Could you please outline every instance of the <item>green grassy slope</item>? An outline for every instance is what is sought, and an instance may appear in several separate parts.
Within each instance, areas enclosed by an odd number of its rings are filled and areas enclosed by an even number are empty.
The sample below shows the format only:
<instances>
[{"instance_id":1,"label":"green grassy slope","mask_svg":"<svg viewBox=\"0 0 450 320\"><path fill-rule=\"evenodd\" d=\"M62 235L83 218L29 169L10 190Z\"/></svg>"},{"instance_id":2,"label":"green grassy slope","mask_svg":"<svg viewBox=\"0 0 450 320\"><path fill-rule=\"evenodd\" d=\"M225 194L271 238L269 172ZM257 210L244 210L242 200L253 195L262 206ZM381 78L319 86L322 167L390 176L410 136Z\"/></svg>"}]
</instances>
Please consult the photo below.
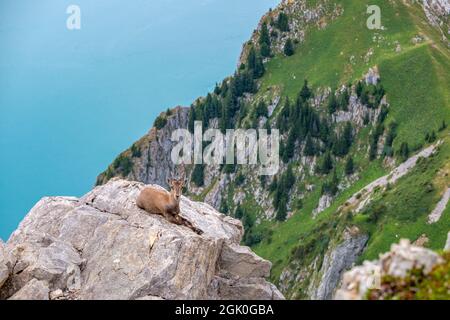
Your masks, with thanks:
<instances>
[{"instance_id":1,"label":"green grassy slope","mask_svg":"<svg viewBox=\"0 0 450 320\"><path fill-rule=\"evenodd\" d=\"M345 1L338 1L344 9L344 13L323 30L308 29L305 42L300 44L292 57L277 56L267 64L267 71L262 80L263 92L270 87L277 87L287 96L295 98L306 77L314 88L329 86L333 87L360 79L369 67L378 65L390 108L387 122L395 121L398 125L398 134L394 144L395 150L403 142L407 142L414 149L418 149L425 144L424 139L426 132L437 131L443 120L450 123L450 104L448 83L450 83L450 53L447 47L439 41L439 34L427 24L425 15L419 5L406 5L401 1ZM362 258L373 258L388 249L391 243L398 241L400 236L415 240L424 232L430 239L428 246L441 249L447 233L450 228L449 208L444 212L443 217L436 225L425 224L426 215L434 208L448 183L437 178L437 173L450 159L447 138L438 155L423 163L380 199L387 207L380 222L365 227L372 237ZM272 236L253 247L257 253L273 262L272 280L277 281L283 269L292 258L294 249L316 232L318 224L339 220L335 211L354 193L370 182L387 173L380 161L369 162L354 150L355 157L360 158L359 163L362 168L361 179L338 196L331 207L327 209L314 221L310 214L317 204L320 194L318 190L305 199L303 208L287 221L275 225L271 222L262 223L259 227L272 229ZM367 30L366 25L366 8L368 4L380 5L384 30ZM429 183L433 185L433 190L426 192L423 186ZM418 34L423 40L417 44L411 40ZM365 58L370 48L374 50L370 58ZM449 132L445 130L439 134L444 138ZM355 217L349 224L358 222L359 217ZM397 43L401 46L401 51L396 52ZM325 235L318 236L317 244Z\"/></svg>"}]
</instances>

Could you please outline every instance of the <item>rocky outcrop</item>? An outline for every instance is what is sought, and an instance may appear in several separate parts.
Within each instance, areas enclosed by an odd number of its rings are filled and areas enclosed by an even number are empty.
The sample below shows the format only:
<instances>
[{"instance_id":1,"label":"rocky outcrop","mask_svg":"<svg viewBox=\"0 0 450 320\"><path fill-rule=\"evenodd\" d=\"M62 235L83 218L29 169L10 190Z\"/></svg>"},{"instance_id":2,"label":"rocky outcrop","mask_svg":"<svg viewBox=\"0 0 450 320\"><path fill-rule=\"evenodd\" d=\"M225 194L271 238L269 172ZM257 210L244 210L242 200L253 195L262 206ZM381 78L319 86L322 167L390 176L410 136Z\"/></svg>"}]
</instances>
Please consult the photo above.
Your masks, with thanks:
<instances>
[{"instance_id":1,"label":"rocky outcrop","mask_svg":"<svg viewBox=\"0 0 450 320\"><path fill-rule=\"evenodd\" d=\"M426 16L430 24L435 27L441 32L442 36L442 40L448 43L449 45L448 36L450 33L450 2L447 0L423 0L422 3L424 10Z\"/></svg>"},{"instance_id":2,"label":"rocky outcrop","mask_svg":"<svg viewBox=\"0 0 450 320\"><path fill-rule=\"evenodd\" d=\"M314 218L318 216L317 215L326 209L332 204L333 198L332 196L328 194L323 194L319 200L318 206L313 210L313 216Z\"/></svg>"},{"instance_id":3,"label":"rocky outcrop","mask_svg":"<svg viewBox=\"0 0 450 320\"><path fill-rule=\"evenodd\" d=\"M393 244L390 251L380 256L379 260L370 262L366 260L363 265L356 267L344 274L342 285L336 294L335 299L344 300L357 300L364 299L370 289L379 289L382 279L386 276L400 278L404 278L412 269L419 269L423 270L424 274L428 274L436 265L442 263L443 259L437 254L431 250L416 246L410 244L409 240L402 239L399 244Z\"/></svg>"},{"instance_id":4,"label":"rocky outcrop","mask_svg":"<svg viewBox=\"0 0 450 320\"><path fill-rule=\"evenodd\" d=\"M7 269L7 279L0 291L0 299L150 299L241 299L283 299L281 293L265 279L270 273L271 263L258 257L248 248L239 245L243 232L242 224L238 220L222 215L207 204L195 202L183 197L181 203L181 215L205 233L200 236L188 228L170 223L161 216L147 213L136 206L135 200L144 184L117 179L112 179L105 185L99 186L81 198L61 197L44 198L35 205L8 241L8 248L16 262ZM0 269L4 264L3 251L0 251ZM6 278L2 270L2 279Z\"/></svg>"},{"instance_id":5,"label":"rocky outcrop","mask_svg":"<svg viewBox=\"0 0 450 320\"><path fill-rule=\"evenodd\" d=\"M324 256L322 267L320 272L322 276L316 290L311 294L312 299L321 300L328 300L332 298L337 287L341 280L342 275L344 271L349 269L356 261L363 250L368 239L368 236L363 234L359 235L353 235L346 231L344 234L344 240L338 245Z\"/></svg>"},{"instance_id":6,"label":"rocky outcrop","mask_svg":"<svg viewBox=\"0 0 450 320\"><path fill-rule=\"evenodd\" d=\"M13 266L14 264L14 260L7 247L2 241L0 238L0 288L2 287L9 277Z\"/></svg>"},{"instance_id":7,"label":"rocky outcrop","mask_svg":"<svg viewBox=\"0 0 450 320\"><path fill-rule=\"evenodd\" d=\"M171 110L171 114L163 113L159 116L166 119L165 125L159 129L155 127L151 128L147 134L134 144L134 148L138 151L139 156L134 155L131 149L125 151L122 156L131 161L131 168L127 174L120 172L119 168L115 168L114 163L110 165L108 169L97 178L97 185L105 184L110 178L118 176L125 178L131 181L138 181L149 184L149 183L167 186L167 180L172 175L178 173L177 169L171 159L171 152L174 144L171 140L172 131L182 128L187 128L188 122L189 108L179 106Z\"/></svg>"},{"instance_id":8,"label":"rocky outcrop","mask_svg":"<svg viewBox=\"0 0 450 320\"><path fill-rule=\"evenodd\" d=\"M447 188L444 193L442 197L438 203L433 211L432 211L428 217L428 223L430 224L438 222L448 203L450 199L450 188Z\"/></svg>"}]
</instances>

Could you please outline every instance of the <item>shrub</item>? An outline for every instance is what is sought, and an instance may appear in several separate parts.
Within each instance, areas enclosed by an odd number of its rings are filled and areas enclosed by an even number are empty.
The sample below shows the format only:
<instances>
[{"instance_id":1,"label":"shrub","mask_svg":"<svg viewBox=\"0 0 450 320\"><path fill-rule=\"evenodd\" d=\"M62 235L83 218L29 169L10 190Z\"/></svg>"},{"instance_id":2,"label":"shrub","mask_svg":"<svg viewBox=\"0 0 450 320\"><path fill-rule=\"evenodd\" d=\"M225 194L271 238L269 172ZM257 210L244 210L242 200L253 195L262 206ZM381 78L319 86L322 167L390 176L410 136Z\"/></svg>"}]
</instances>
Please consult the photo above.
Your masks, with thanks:
<instances>
[{"instance_id":1,"label":"shrub","mask_svg":"<svg viewBox=\"0 0 450 320\"><path fill-rule=\"evenodd\" d=\"M153 126L157 128L158 130L163 128L167 123L167 119L163 116L162 117L161 115L156 118Z\"/></svg>"},{"instance_id":2,"label":"shrub","mask_svg":"<svg viewBox=\"0 0 450 320\"><path fill-rule=\"evenodd\" d=\"M137 157L141 157L141 151L139 147L135 144L133 144L131 148L132 157L134 158Z\"/></svg>"},{"instance_id":3,"label":"shrub","mask_svg":"<svg viewBox=\"0 0 450 320\"><path fill-rule=\"evenodd\" d=\"M126 176L131 172L133 163L132 162L130 158L123 154L121 154L114 160L113 164L113 168L117 170L124 176Z\"/></svg>"}]
</instances>

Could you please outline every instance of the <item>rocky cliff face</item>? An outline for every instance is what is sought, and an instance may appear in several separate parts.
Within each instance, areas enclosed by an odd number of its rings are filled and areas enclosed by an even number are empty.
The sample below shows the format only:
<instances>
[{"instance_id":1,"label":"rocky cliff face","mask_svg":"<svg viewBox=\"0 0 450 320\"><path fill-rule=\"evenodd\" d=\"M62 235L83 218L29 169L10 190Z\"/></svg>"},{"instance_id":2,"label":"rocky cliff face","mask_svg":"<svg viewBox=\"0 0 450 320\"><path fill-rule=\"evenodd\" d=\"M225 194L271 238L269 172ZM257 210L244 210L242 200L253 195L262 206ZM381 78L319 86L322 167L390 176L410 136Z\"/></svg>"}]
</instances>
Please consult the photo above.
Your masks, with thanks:
<instances>
[{"instance_id":1,"label":"rocky cliff face","mask_svg":"<svg viewBox=\"0 0 450 320\"><path fill-rule=\"evenodd\" d=\"M205 233L200 236L187 228L169 223L163 217L147 213L136 206L135 199L144 185L136 182L113 179L106 184L98 187L81 198L63 197L44 198L35 205L6 244L0 243L0 299L13 299L284 299L275 286L264 279L270 275L271 263L258 257L248 248L239 245L243 232L242 224L238 220L222 215L206 204L191 201L183 197L181 203L181 214Z\"/></svg>"},{"instance_id":2,"label":"rocky cliff face","mask_svg":"<svg viewBox=\"0 0 450 320\"><path fill-rule=\"evenodd\" d=\"M131 159L128 172L124 172L117 161L109 166L108 169L97 178L97 184L105 184L111 177L119 175L130 180L157 184L163 186L167 185L166 180L177 171L171 159L171 153L173 145L171 139L171 135L174 130L182 128L187 128L188 120L189 108L179 106L171 110L171 114L162 113L159 117L163 117L166 121L165 125L159 129L155 127L151 128L147 134L134 144L132 148L123 152L121 156L126 159Z\"/></svg>"}]
</instances>

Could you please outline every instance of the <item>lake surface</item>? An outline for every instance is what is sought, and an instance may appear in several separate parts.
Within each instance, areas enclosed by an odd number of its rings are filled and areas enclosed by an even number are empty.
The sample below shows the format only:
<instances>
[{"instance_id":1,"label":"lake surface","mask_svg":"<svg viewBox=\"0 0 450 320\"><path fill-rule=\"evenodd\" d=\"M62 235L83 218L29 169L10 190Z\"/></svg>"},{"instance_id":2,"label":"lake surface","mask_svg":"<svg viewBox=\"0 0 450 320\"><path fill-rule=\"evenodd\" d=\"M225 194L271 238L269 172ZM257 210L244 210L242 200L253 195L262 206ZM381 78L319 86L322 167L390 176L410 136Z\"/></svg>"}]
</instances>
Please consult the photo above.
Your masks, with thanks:
<instances>
[{"instance_id":1,"label":"lake surface","mask_svg":"<svg viewBox=\"0 0 450 320\"><path fill-rule=\"evenodd\" d=\"M157 115L168 108L177 105L188 105L197 97L205 94L226 76L234 72L242 43L248 39L260 18L268 9L275 6L278 0L48 0L1 0L0 6L0 238L6 240L33 205L44 196L61 195L80 196L90 190L98 174L123 150L148 131ZM73 3L81 8L81 30L68 30L66 9Z\"/></svg>"}]
</instances>

